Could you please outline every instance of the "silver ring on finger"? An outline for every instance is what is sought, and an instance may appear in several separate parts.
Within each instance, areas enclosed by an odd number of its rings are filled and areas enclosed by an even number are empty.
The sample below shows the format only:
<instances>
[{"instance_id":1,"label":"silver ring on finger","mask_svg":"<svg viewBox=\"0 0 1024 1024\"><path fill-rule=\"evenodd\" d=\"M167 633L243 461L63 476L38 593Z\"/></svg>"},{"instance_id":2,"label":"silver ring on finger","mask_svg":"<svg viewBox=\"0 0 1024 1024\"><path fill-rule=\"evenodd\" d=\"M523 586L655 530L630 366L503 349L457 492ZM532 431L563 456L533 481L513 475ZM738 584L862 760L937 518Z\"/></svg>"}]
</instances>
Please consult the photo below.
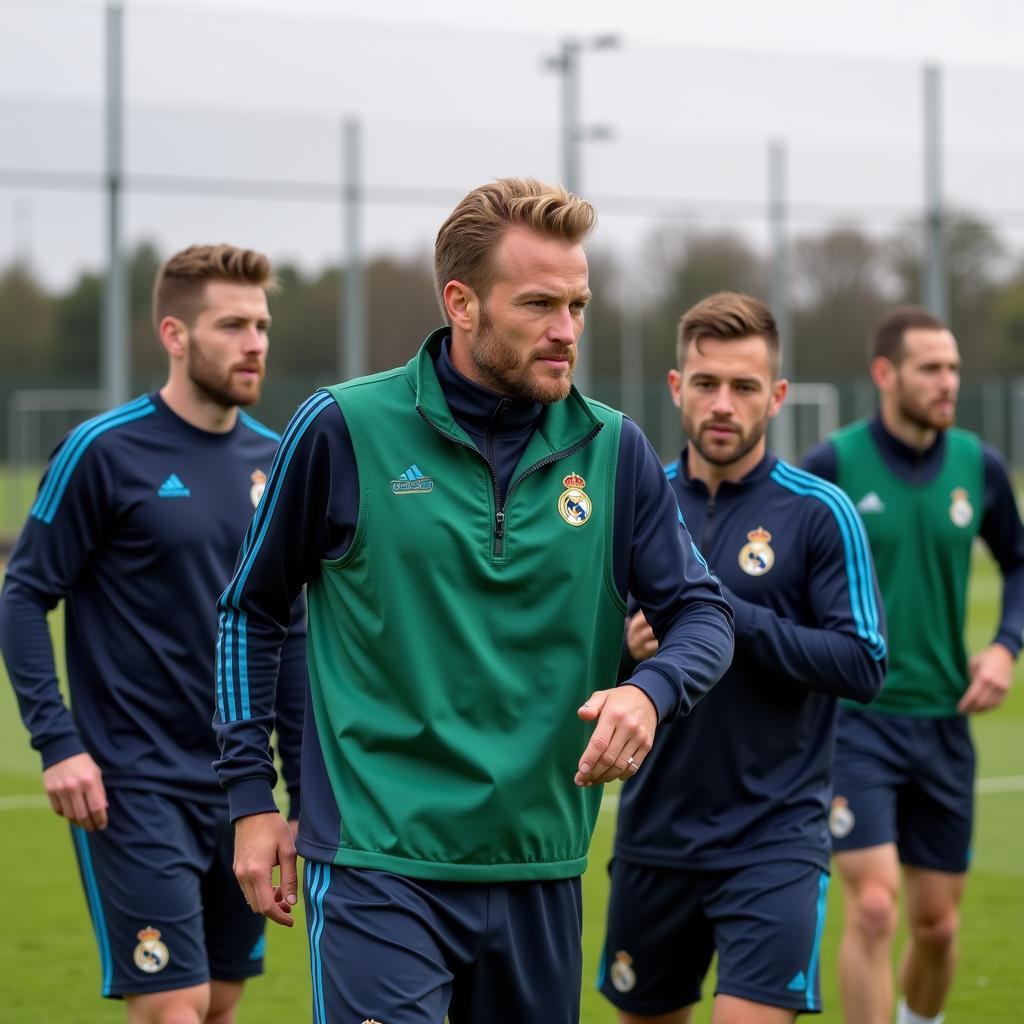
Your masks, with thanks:
<instances>
[{"instance_id":1,"label":"silver ring on finger","mask_svg":"<svg viewBox=\"0 0 1024 1024\"><path fill-rule=\"evenodd\" d=\"M640 766L633 756L631 756L627 759L626 766L634 772L634 773L638 771Z\"/></svg>"}]
</instances>

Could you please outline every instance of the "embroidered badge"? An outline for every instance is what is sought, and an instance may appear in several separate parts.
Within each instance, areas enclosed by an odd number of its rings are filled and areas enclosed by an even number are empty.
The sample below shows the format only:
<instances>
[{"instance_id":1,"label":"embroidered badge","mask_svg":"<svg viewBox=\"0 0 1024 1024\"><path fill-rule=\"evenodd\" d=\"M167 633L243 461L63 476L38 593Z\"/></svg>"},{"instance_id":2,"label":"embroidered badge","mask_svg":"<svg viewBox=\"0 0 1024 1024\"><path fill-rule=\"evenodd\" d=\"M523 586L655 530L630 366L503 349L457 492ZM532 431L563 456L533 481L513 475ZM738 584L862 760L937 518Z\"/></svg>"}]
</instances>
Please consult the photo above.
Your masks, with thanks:
<instances>
[{"instance_id":1,"label":"embroidered badge","mask_svg":"<svg viewBox=\"0 0 1024 1024\"><path fill-rule=\"evenodd\" d=\"M432 478L424 475L414 463L397 479L391 481L391 490L395 495L422 493L428 493L433 490L434 482Z\"/></svg>"},{"instance_id":2,"label":"embroidered badge","mask_svg":"<svg viewBox=\"0 0 1024 1024\"><path fill-rule=\"evenodd\" d=\"M161 931L151 927L145 927L137 933L138 943L134 951L133 957L135 965L142 971L148 974L155 974L166 967L170 959L168 947L161 941Z\"/></svg>"},{"instance_id":3,"label":"embroidered badge","mask_svg":"<svg viewBox=\"0 0 1024 1024\"><path fill-rule=\"evenodd\" d=\"M747 574L755 577L764 575L774 566L775 554L770 545L772 534L760 526L747 533L748 543L741 548L738 557L738 561L741 568Z\"/></svg>"},{"instance_id":4,"label":"embroidered badge","mask_svg":"<svg viewBox=\"0 0 1024 1024\"><path fill-rule=\"evenodd\" d=\"M974 510L970 502L968 493L966 489L959 487L951 491L951 502L949 513L951 520L957 527L965 528L973 521Z\"/></svg>"},{"instance_id":5,"label":"embroidered badge","mask_svg":"<svg viewBox=\"0 0 1024 1024\"><path fill-rule=\"evenodd\" d=\"M843 838L851 832L855 823L855 817L848 805L847 799L842 796L835 796L832 802L829 817L829 828L832 835L836 838Z\"/></svg>"},{"instance_id":6,"label":"embroidered badge","mask_svg":"<svg viewBox=\"0 0 1024 1024\"><path fill-rule=\"evenodd\" d=\"M620 950L615 953L615 959L609 969L609 976L613 986L618 992L626 993L632 990L637 982L637 976L633 966L633 959L625 950Z\"/></svg>"},{"instance_id":7,"label":"embroidered badge","mask_svg":"<svg viewBox=\"0 0 1024 1024\"><path fill-rule=\"evenodd\" d=\"M584 492L586 481L576 473L571 473L562 479L565 489L558 499L558 510L563 519L572 526L578 527L587 522L591 514L592 508L590 499Z\"/></svg>"},{"instance_id":8,"label":"embroidered badge","mask_svg":"<svg viewBox=\"0 0 1024 1024\"><path fill-rule=\"evenodd\" d=\"M251 473L251 485L249 494L253 507L257 507L262 497L265 490L267 480L267 476L262 470L256 469Z\"/></svg>"}]
</instances>

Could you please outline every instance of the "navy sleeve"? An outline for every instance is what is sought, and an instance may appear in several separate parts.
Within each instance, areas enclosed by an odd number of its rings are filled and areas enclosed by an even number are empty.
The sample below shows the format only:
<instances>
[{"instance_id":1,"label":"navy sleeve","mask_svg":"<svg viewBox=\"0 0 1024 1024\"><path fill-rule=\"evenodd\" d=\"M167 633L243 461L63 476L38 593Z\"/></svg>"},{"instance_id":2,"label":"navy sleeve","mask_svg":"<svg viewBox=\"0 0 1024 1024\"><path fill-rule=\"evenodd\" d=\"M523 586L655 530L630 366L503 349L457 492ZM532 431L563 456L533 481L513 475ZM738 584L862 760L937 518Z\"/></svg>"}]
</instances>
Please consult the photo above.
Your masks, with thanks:
<instances>
[{"instance_id":1,"label":"navy sleeve","mask_svg":"<svg viewBox=\"0 0 1024 1024\"><path fill-rule=\"evenodd\" d=\"M695 548L679 511L677 501L658 459L646 438L633 422L624 418L617 473L615 539L615 573L619 593L632 595L643 610L659 642L659 650L624 681L642 688L657 708L660 721L667 721L688 712L728 669L733 653L733 615L718 583Z\"/></svg>"},{"instance_id":2,"label":"navy sleeve","mask_svg":"<svg viewBox=\"0 0 1024 1024\"><path fill-rule=\"evenodd\" d=\"M886 669L883 607L866 537L851 503L836 489L831 487L812 528L808 529L807 573L807 606L818 619L814 626L804 626L777 614L773 609L741 599L727 589L726 594L734 610L737 643L757 651L758 663L768 670L808 690L869 704L882 688Z\"/></svg>"},{"instance_id":3,"label":"navy sleeve","mask_svg":"<svg viewBox=\"0 0 1024 1024\"><path fill-rule=\"evenodd\" d=\"M297 820L301 809L300 774L301 748L306 695L306 615L304 598L301 594L291 609L291 621L286 639L282 648L275 703L277 745L282 767L282 772L289 799L288 820Z\"/></svg>"},{"instance_id":4,"label":"navy sleeve","mask_svg":"<svg viewBox=\"0 0 1024 1024\"><path fill-rule=\"evenodd\" d=\"M38 495L10 559L0 600L0 643L23 721L30 733L32 746L41 754L43 769L86 750L58 686L52 643L45 617L66 594L105 540L107 528L114 518L114 475L103 454L102 444L93 442L74 458L59 459L63 447L58 448L42 481ZM73 443L74 433L64 443Z\"/></svg>"},{"instance_id":5,"label":"navy sleeve","mask_svg":"<svg viewBox=\"0 0 1024 1024\"><path fill-rule=\"evenodd\" d=\"M829 482L835 483L838 476L838 457L835 447L830 441L826 440L814 447L804 458L801 464L801 468Z\"/></svg>"},{"instance_id":6,"label":"navy sleeve","mask_svg":"<svg viewBox=\"0 0 1024 1024\"><path fill-rule=\"evenodd\" d=\"M300 407L286 430L267 481L265 493L244 540L235 575L218 603L219 617L216 731L221 755L214 767L229 796L231 819L276 810L271 791L277 779L269 746L286 632L302 586L314 576L322 558L339 557L351 541L358 512L358 483L352 443L339 408L328 392L317 392Z\"/></svg>"},{"instance_id":7,"label":"navy sleeve","mask_svg":"<svg viewBox=\"0 0 1024 1024\"><path fill-rule=\"evenodd\" d=\"M1003 578L1002 614L994 640L1007 648L1016 658L1020 651L1024 634L1024 532L1011 483L999 452L987 444L983 446L984 464L984 512L980 533L999 565Z\"/></svg>"}]
</instances>

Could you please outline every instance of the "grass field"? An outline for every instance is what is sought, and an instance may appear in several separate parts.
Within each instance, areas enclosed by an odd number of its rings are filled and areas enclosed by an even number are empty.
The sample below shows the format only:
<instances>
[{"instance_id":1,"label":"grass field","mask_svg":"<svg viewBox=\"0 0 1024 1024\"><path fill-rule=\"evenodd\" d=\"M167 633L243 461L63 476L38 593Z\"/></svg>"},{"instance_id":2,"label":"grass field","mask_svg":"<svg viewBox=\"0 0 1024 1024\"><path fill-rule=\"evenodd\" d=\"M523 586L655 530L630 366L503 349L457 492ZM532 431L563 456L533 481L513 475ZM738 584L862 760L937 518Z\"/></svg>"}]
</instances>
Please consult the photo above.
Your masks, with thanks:
<instances>
[{"instance_id":1,"label":"grass field","mask_svg":"<svg viewBox=\"0 0 1024 1024\"><path fill-rule=\"evenodd\" d=\"M94 1024L124 1020L121 1004L100 999L98 959L66 827L42 801L37 760L19 721L13 696L0 669L0 877L8 878L8 903L0 933L0 1019L8 1024L55 1022ZM983 789L979 799L974 863L964 908L961 968L946 1012L949 1023L1020 1024L1024 1002L1024 945L1020 939L1024 913L1024 693L1019 680L1005 708L974 723L980 766ZM287 1024L310 1020L305 934L301 914L295 929L270 928L266 976L252 983L239 1013L242 1024ZM591 988L601 942L607 885L605 871L614 825L613 811L602 815L585 881L584 985L581 1020L586 1024L614 1021L610 1008ZM999 582L989 561L979 560L971 596L971 648L977 648L988 638L998 610ZM842 914L837 884L832 886L822 960L825 1011L822 1022L840 1022L833 967ZM698 1022L709 1021L710 998L706 998L695 1017ZM59 613L51 625L56 636L60 630Z\"/></svg>"}]
</instances>

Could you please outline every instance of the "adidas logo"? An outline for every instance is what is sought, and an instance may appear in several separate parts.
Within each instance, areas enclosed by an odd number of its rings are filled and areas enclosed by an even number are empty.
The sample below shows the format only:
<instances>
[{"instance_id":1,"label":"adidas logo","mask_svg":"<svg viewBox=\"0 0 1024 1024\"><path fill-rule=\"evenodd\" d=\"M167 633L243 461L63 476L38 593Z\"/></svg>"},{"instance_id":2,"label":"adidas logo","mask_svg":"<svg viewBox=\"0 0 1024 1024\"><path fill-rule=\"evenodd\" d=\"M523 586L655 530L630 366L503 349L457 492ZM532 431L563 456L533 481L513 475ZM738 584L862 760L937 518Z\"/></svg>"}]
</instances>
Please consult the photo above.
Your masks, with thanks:
<instances>
[{"instance_id":1,"label":"adidas logo","mask_svg":"<svg viewBox=\"0 0 1024 1024\"><path fill-rule=\"evenodd\" d=\"M862 497L856 506L857 510L861 513L881 513L885 511L885 505L876 492L872 491Z\"/></svg>"},{"instance_id":2,"label":"adidas logo","mask_svg":"<svg viewBox=\"0 0 1024 1024\"><path fill-rule=\"evenodd\" d=\"M161 485L158 491L159 498L185 498L190 497L190 490L181 480L177 475L172 473Z\"/></svg>"},{"instance_id":3,"label":"adidas logo","mask_svg":"<svg viewBox=\"0 0 1024 1024\"><path fill-rule=\"evenodd\" d=\"M807 988L807 980L803 971L798 971L787 985L787 990L795 992L805 992Z\"/></svg>"},{"instance_id":4,"label":"adidas logo","mask_svg":"<svg viewBox=\"0 0 1024 1024\"><path fill-rule=\"evenodd\" d=\"M417 465L413 464L396 479L391 481L391 489L393 494L427 493L432 492L434 485L433 479L424 475Z\"/></svg>"}]
</instances>

